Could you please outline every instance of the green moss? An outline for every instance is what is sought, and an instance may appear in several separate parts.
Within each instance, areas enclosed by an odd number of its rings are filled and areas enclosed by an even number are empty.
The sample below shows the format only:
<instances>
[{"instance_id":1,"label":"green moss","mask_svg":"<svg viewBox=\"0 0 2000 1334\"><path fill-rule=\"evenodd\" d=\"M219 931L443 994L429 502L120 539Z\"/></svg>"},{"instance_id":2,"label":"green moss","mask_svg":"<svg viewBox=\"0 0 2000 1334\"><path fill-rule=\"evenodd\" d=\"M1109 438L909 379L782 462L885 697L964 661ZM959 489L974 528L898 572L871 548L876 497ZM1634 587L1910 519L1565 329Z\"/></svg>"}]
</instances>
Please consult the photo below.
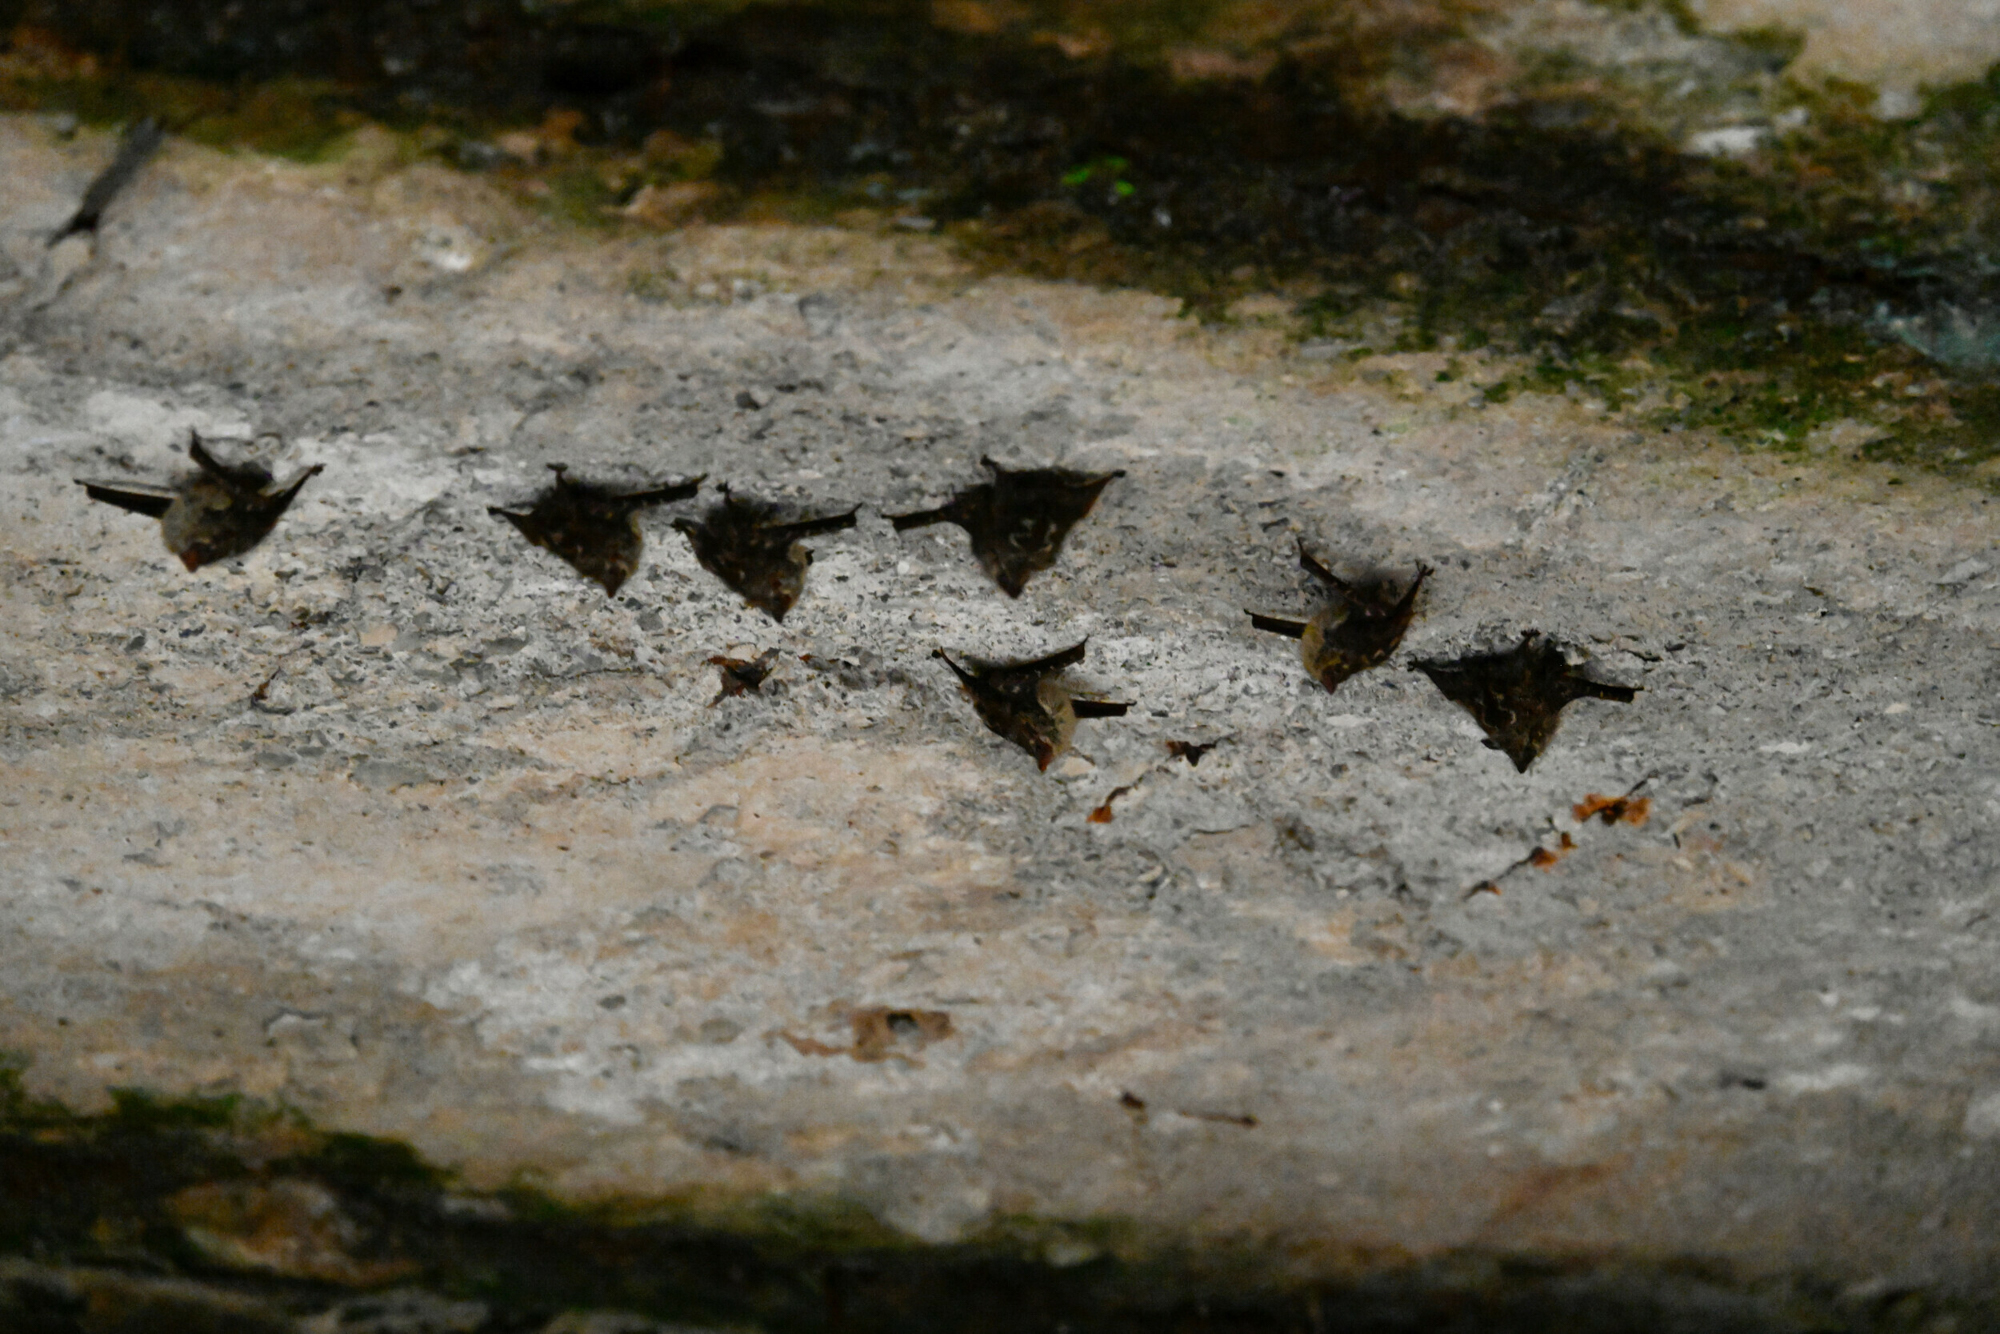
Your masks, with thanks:
<instances>
[{"instance_id":1,"label":"green moss","mask_svg":"<svg viewBox=\"0 0 2000 1334\"><path fill-rule=\"evenodd\" d=\"M372 1190L381 1189L442 1191L450 1182L449 1174L425 1162L411 1146L395 1141L348 1133L329 1133L317 1136L309 1152L275 1162L274 1171L301 1171L350 1190Z\"/></svg>"},{"instance_id":2,"label":"green moss","mask_svg":"<svg viewBox=\"0 0 2000 1334\"><path fill-rule=\"evenodd\" d=\"M1887 432L1869 452L1951 472L1991 459L2000 336L1950 311L2000 306L1990 255L2000 248L2000 75L1933 92L1916 120L1886 124L1871 115L1872 88L1789 85L1771 75L1798 54L1796 33L1757 30L1718 42L1684 114L1738 117L1747 105L1792 116L1752 163L1687 158L1652 129L1660 73L1597 70L1558 52L1524 80L1525 96L1476 124L1400 118L1347 105L1354 74L1400 56L1339 45L1294 53L1264 81L1175 82L1158 59L1174 42L1207 41L1228 9L1217 0L1138 1L1091 11L1119 52L1076 62L1011 30L988 40L932 29L907 8L838 3L801 9L592 0L555 10L520 8L507 32L537 51L553 25L604 22L699 36L711 58L675 68L670 91L599 114L564 106L537 87L495 85L482 100L425 104L427 149L462 163L489 161L495 182L553 216L590 228L619 224L618 208L643 186L712 179L724 187L706 215L819 224L919 208L982 268L1166 292L1193 318L1220 323L1239 297L1275 286L1319 288L1300 308L1299 335L1406 352L1487 350L1508 369L1484 397L1583 388L1619 412L1712 432L1751 448L1798 449L1813 432L1849 416ZM64 107L104 124L152 110L202 140L321 161L342 153L359 118L408 115L396 88L296 80L227 83L175 72L125 73L79 60L65 78L48 61L0 89L7 104ZM582 145L534 168L473 150L506 128L537 124L550 111L576 112ZM795 91L781 108L744 99L764 75ZM1023 21L1060 29L1076 16L1051 0ZM673 299L671 281L637 277L631 290L644 300ZM433 60L466 59L442 44Z\"/></svg>"},{"instance_id":3,"label":"green moss","mask_svg":"<svg viewBox=\"0 0 2000 1334\"><path fill-rule=\"evenodd\" d=\"M1764 65L1774 72L1790 65L1802 52L1806 43L1806 34L1799 30L1776 25L1733 30L1729 35L1729 40L1736 45L1761 57Z\"/></svg>"},{"instance_id":4,"label":"green moss","mask_svg":"<svg viewBox=\"0 0 2000 1334\"><path fill-rule=\"evenodd\" d=\"M209 1279L221 1304L252 1296L298 1311L303 1298L332 1301L323 1266L309 1288L284 1273L283 1214L255 1218L255 1250L277 1258L279 1272L221 1266L214 1247L194 1247L177 1222L192 1187L306 1178L330 1193L340 1224L331 1234L317 1212L307 1252L323 1255L330 1234L357 1260L406 1284L487 1302L513 1327L538 1328L562 1309L615 1308L669 1320L790 1334L839 1327L894 1333L947 1330L986 1334L1026 1330L1272 1334L1343 1321L1343 1327L1476 1327L1499 1334L1556 1328L1639 1328L1683 1310L1705 1327L1760 1331L1899 1328L1828 1304L1838 1285L1749 1283L1710 1262L1461 1250L1420 1262L1362 1247L1344 1255L1322 1241L1310 1263L1255 1238L1174 1248L1122 1219L1063 1220L1004 1214L962 1245L924 1245L885 1227L851 1200L770 1196L569 1204L525 1181L486 1200L452 1192L452 1176L399 1142L318 1129L295 1112L234 1098L173 1098L125 1090L110 1111L94 1117L30 1103L20 1092L21 1057L0 1062L0 1251L32 1253L41 1264L108 1267ZM1925 1316L1991 1317L1923 1293L1899 1295L1898 1319L1919 1302ZM1358 1275L1311 1285L1280 1275L1317 1264Z\"/></svg>"}]
</instances>

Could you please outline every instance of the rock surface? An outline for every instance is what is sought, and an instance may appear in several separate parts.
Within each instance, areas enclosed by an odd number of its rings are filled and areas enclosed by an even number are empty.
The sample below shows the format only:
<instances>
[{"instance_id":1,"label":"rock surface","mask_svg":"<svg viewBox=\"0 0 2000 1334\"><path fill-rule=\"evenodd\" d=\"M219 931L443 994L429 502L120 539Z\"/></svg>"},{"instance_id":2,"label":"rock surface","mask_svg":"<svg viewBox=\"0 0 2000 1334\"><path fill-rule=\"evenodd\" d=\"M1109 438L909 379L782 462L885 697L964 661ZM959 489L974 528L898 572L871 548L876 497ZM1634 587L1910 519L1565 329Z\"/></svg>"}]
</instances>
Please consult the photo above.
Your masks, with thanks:
<instances>
[{"instance_id":1,"label":"rock surface","mask_svg":"<svg viewBox=\"0 0 2000 1334\"><path fill-rule=\"evenodd\" d=\"M1195 330L1162 298L976 275L930 238L770 226L583 235L523 216L475 181L429 167L297 167L173 146L88 241L42 248L110 148L16 117L0 123L8 316L0 395L4 914L0 1046L25 1054L28 1091L88 1111L121 1086L174 1095L237 1092L413 1146L478 1190L527 1177L560 1200L850 1200L911 1238L951 1242L1013 1218L1127 1225L1140 1246L1253 1237L1318 1273L1455 1248L1716 1261L1743 1275L1974 1292L2000 1259L2000 868L1999 585L1990 496L1938 481L1610 427L1585 395L1486 404L1440 353L1373 358L1362 370L1299 356L1251 311L1234 330ZM818 539L804 596L780 627L717 584L657 510L639 571L614 601L486 512L542 487L550 461L623 486L700 474L813 514L862 505L857 528ZM282 466L326 465L258 551L189 576L145 519L89 503L72 476L171 476L188 429L284 435ZM897 535L885 520L979 479L978 458L1127 471L1018 602L993 588L950 526ZM1547 753L1523 775L1409 664L1515 642L1529 628L1562 642L1638 700L1573 704ZM1400 654L1329 695L1243 612L1307 613L1295 533L1344 568L1437 566ZM982 729L932 649L1024 658L1090 637L1079 686L1136 704L1127 718L1087 721L1050 771ZM712 656L781 652L762 689L722 700ZM1617 824L1577 812L1593 795L1647 800ZM1215 743L1195 766L1167 744Z\"/></svg>"}]
</instances>

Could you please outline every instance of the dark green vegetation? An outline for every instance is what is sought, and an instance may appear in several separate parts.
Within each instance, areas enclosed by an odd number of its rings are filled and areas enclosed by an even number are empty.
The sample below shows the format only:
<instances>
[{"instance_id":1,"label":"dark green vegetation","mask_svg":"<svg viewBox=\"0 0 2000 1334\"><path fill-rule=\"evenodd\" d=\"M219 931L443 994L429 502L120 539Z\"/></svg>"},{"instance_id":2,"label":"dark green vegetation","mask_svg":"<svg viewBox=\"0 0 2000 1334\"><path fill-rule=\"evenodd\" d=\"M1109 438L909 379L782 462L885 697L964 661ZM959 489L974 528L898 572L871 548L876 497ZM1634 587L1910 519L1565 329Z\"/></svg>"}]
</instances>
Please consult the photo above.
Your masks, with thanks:
<instances>
[{"instance_id":1,"label":"dark green vegetation","mask_svg":"<svg viewBox=\"0 0 2000 1334\"><path fill-rule=\"evenodd\" d=\"M1812 429L1851 416L1869 455L1959 470L1993 457L2000 432L2000 280L1991 261L2000 156L2000 76L1937 94L1919 119L1888 125L1866 114L1864 89L1806 91L1771 82L1797 48L1780 33L1739 40L1737 56L1802 117L1747 164L1693 158L1621 125L1611 94L1582 102L1560 61L1529 79L1522 98L1479 119L1407 119L1358 103L1355 74L1383 62L1361 36L1282 58L1259 79L1176 81L1161 62L1111 48L1072 58L1056 42L945 31L918 5L704 7L680 4L387 3L223 5L212 0L12 0L16 51L8 100L106 119L157 110L195 136L312 156L364 117L409 129L414 147L523 179L550 205L595 220L648 184L704 179L695 207L713 216L824 218L858 206L929 220L996 267L1169 291L1204 318L1220 318L1234 297L1275 284L1305 292L1303 332L1371 352L1489 349L1531 369L1482 386L1490 402L1521 389L1587 392L1649 429L1710 427L1749 446L1799 449ZM493 142L505 126L540 125L562 161L524 164ZM1172 6L1140 6L1166 32L1195 24ZM90 62L41 57L50 41Z\"/></svg>"},{"instance_id":2,"label":"dark green vegetation","mask_svg":"<svg viewBox=\"0 0 2000 1334\"><path fill-rule=\"evenodd\" d=\"M288 1328L287 1318L357 1302L358 1290L413 1289L486 1307L478 1331L536 1331L563 1309L608 1308L728 1328L785 1331L1201 1332L1452 1331L1809 1331L1917 1329L1941 1308L1910 1293L1843 1301L1835 1288L1753 1287L1702 1263L1632 1266L1603 1256L1560 1260L1463 1253L1417 1265L1376 1254L1349 1257L1369 1277L1313 1287L1264 1281L1245 1259L1217 1249L1131 1264L1105 1255L1060 1267L1040 1258L1051 1236L1088 1239L1020 1220L971 1245L913 1247L833 1208L792 1212L767 1203L719 1225L669 1208L566 1209L527 1188L481 1197L453 1192L450 1178L397 1143L318 1131L295 1116L233 1099L168 1103L125 1093L106 1114L83 1117L24 1098L16 1074L0 1078L0 1254L30 1258L38 1270L0 1270L0 1327L44 1333L227 1329L257 1334ZM117 1300L79 1298L62 1283L102 1290L111 1275Z\"/></svg>"}]
</instances>

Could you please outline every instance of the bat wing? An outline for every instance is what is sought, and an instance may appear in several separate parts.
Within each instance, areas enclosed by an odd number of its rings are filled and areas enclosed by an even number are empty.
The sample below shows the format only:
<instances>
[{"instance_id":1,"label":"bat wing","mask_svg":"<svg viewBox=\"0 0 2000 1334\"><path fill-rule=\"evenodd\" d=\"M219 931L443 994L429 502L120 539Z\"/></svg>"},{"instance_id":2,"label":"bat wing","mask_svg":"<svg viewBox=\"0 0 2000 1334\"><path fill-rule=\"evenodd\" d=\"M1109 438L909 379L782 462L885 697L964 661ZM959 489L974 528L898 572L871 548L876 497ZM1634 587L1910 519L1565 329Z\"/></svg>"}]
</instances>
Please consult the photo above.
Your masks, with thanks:
<instances>
[{"instance_id":1,"label":"bat wing","mask_svg":"<svg viewBox=\"0 0 2000 1334\"><path fill-rule=\"evenodd\" d=\"M172 505L177 493L169 488L139 483L105 483L76 479L91 499L114 505L132 512L156 518L162 517Z\"/></svg>"},{"instance_id":2,"label":"bat wing","mask_svg":"<svg viewBox=\"0 0 2000 1334\"><path fill-rule=\"evenodd\" d=\"M1049 675L1083 661L1086 653L1087 639L1039 659L1007 666L1006 671L1010 674L1033 675Z\"/></svg>"},{"instance_id":3,"label":"bat wing","mask_svg":"<svg viewBox=\"0 0 2000 1334\"><path fill-rule=\"evenodd\" d=\"M1278 634L1295 640L1301 638L1307 629L1307 622L1267 616L1248 611L1254 629Z\"/></svg>"},{"instance_id":4,"label":"bat wing","mask_svg":"<svg viewBox=\"0 0 2000 1334\"><path fill-rule=\"evenodd\" d=\"M233 465L223 463L215 457L197 433L191 431L188 452L190 457L203 471L240 490L260 492L271 486L273 479L268 469L257 463ZM304 475L309 477L316 469Z\"/></svg>"},{"instance_id":5,"label":"bat wing","mask_svg":"<svg viewBox=\"0 0 2000 1334\"><path fill-rule=\"evenodd\" d=\"M1313 556L1302 538L1298 540L1298 553L1300 567L1318 581L1345 594L1350 592L1348 584L1332 572L1330 568Z\"/></svg>"},{"instance_id":6,"label":"bat wing","mask_svg":"<svg viewBox=\"0 0 2000 1334\"><path fill-rule=\"evenodd\" d=\"M936 648L933 655L943 661L966 688L970 690L977 690L981 683L978 677L960 666L941 648Z\"/></svg>"},{"instance_id":7,"label":"bat wing","mask_svg":"<svg viewBox=\"0 0 2000 1334\"><path fill-rule=\"evenodd\" d=\"M281 512L290 504L307 482L324 470L324 465L315 464L305 469L284 488L268 492L266 499Z\"/></svg>"},{"instance_id":8,"label":"bat wing","mask_svg":"<svg viewBox=\"0 0 2000 1334\"><path fill-rule=\"evenodd\" d=\"M621 505L631 508L636 508L685 500L695 496L705 478L705 474L684 482L662 487L621 495L616 498Z\"/></svg>"},{"instance_id":9,"label":"bat wing","mask_svg":"<svg viewBox=\"0 0 2000 1334\"><path fill-rule=\"evenodd\" d=\"M854 528L859 507L842 514L801 521L796 523L773 526L767 530L774 536L794 540Z\"/></svg>"},{"instance_id":10,"label":"bat wing","mask_svg":"<svg viewBox=\"0 0 2000 1334\"><path fill-rule=\"evenodd\" d=\"M943 522L956 522L952 503L941 507L889 517L895 530L899 532Z\"/></svg>"}]
</instances>

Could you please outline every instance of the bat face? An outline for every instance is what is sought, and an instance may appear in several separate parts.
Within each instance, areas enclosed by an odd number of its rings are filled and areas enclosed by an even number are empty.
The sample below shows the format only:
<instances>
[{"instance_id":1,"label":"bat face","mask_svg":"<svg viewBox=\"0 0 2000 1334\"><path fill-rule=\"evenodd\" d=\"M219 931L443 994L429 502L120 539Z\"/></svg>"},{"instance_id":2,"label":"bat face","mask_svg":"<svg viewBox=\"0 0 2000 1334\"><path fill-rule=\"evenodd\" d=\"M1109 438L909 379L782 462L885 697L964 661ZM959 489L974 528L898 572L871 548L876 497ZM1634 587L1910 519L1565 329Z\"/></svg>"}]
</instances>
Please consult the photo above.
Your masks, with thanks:
<instances>
[{"instance_id":1,"label":"bat face","mask_svg":"<svg viewBox=\"0 0 2000 1334\"><path fill-rule=\"evenodd\" d=\"M935 653L951 669L971 697L976 711L989 729L1033 755L1042 771L1069 746L1079 716L1122 716L1130 705L1105 701L1075 701L1056 678L1061 671L1083 659L1086 643L1081 642L1044 658L1022 662L960 665L939 649Z\"/></svg>"},{"instance_id":2,"label":"bat face","mask_svg":"<svg viewBox=\"0 0 2000 1334\"><path fill-rule=\"evenodd\" d=\"M937 522L951 522L967 530L973 552L985 570L1009 596L1019 597L1030 577L1053 566L1069 531L1090 512L1106 484L1124 474L1122 470L1094 475L1065 469L1006 469L987 458L981 461L994 475L992 480L967 489L942 508L893 518L898 531Z\"/></svg>"},{"instance_id":3,"label":"bat face","mask_svg":"<svg viewBox=\"0 0 2000 1334\"><path fill-rule=\"evenodd\" d=\"M1636 697L1637 688L1595 682L1569 662L1559 647L1530 630L1518 646L1504 651L1467 656L1450 662L1417 664L1446 697L1467 710L1488 736L1484 744L1507 754L1520 772L1525 772L1554 736L1563 707L1575 699L1588 697L1628 703Z\"/></svg>"},{"instance_id":4,"label":"bat face","mask_svg":"<svg viewBox=\"0 0 2000 1334\"><path fill-rule=\"evenodd\" d=\"M622 493L600 485L571 480L563 464L551 464L556 481L526 512L489 507L489 512L510 522L530 543L554 553L587 578L599 583L611 597L636 570L644 544L636 513L644 507L693 497L703 478L667 487Z\"/></svg>"},{"instance_id":5,"label":"bat face","mask_svg":"<svg viewBox=\"0 0 2000 1334\"><path fill-rule=\"evenodd\" d=\"M201 470L175 488L80 481L91 497L135 512L160 517L164 543L190 572L212 562L240 555L256 547L273 529L308 479L323 470L319 464L307 469L284 488L276 488L270 470L259 462L226 463L214 458L198 435L192 435L189 454Z\"/></svg>"},{"instance_id":6,"label":"bat face","mask_svg":"<svg viewBox=\"0 0 2000 1334\"><path fill-rule=\"evenodd\" d=\"M855 526L855 512L792 523L777 523L775 507L725 494L722 504L709 510L699 521L680 519L674 526L687 537L700 564L754 605L780 622L801 595L811 557L800 539Z\"/></svg>"},{"instance_id":7,"label":"bat face","mask_svg":"<svg viewBox=\"0 0 2000 1334\"><path fill-rule=\"evenodd\" d=\"M1331 693L1349 677L1381 665L1395 652L1413 620L1418 594L1432 567L1419 563L1417 574L1399 598L1391 581L1380 579L1351 583L1343 582L1334 587L1337 596L1313 615L1301 637L1302 658L1308 671Z\"/></svg>"}]
</instances>

